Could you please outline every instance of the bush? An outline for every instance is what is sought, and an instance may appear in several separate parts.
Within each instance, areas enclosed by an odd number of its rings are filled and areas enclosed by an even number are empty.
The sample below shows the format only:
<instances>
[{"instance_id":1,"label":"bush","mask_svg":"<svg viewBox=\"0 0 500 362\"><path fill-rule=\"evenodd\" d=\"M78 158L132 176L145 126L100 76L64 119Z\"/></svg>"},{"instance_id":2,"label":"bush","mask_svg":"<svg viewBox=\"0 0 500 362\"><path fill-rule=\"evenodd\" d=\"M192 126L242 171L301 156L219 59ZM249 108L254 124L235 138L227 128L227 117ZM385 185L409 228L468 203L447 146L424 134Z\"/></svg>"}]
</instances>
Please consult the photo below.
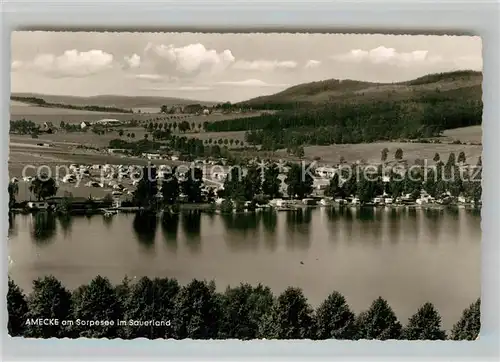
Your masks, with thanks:
<instances>
[{"instance_id":1,"label":"bush","mask_svg":"<svg viewBox=\"0 0 500 362\"><path fill-rule=\"evenodd\" d=\"M233 202L229 199L224 199L221 204L220 207L221 212L224 213L232 213L234 208Z\"/></svg>"}]
</instances>

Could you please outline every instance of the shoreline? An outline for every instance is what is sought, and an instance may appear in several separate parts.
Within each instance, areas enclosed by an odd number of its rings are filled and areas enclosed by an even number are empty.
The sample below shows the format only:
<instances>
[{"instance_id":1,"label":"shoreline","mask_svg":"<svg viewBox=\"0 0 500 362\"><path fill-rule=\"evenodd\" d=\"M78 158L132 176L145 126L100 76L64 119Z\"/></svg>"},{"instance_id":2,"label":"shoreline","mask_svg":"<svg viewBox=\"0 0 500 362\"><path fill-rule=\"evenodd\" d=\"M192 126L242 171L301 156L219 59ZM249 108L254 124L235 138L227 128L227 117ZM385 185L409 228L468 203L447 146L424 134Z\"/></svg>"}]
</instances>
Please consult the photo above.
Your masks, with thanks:
<instances>
[{"instance_id":1,"label":"shoreline","mask_svg":"<svg viewBox=\"0 0 500 362\"><path fill-rule=\"evenodd\" d=\"M160 210L155 213L160 215L164 212L172 214L176 214L182 211L198 211L207 212L213 214L237 214L263 212L272 212L295 211L306 209L328 208L343 209L354 209L358 210L365 209L382 209L386 210L395 209L435 210L457 209L461 209L481 211L481 204L478 208L472 204L450 204L446 205L438 204L426 204L420 205L416 204L368 205L342 205L337 203L333 203L328 205L294 205L287 207L279 207L267 205L263 206L258 206L253 210L246 209L237 211L234 208L233 212L223 212L219 207L215 207L210 203L203 203L201 204L180 204L178 212L174 212L166 210ZM38 212L49 212L61 215L96 215L100 214L103 215L108 212L127 213L136 213L142 210L138 207L109 207L111 208L88 209L75 209L69 212L62 212L54 210L30 210L14 208L9 211L15 214L35 214Z\"/></svg>"}]
</instances>

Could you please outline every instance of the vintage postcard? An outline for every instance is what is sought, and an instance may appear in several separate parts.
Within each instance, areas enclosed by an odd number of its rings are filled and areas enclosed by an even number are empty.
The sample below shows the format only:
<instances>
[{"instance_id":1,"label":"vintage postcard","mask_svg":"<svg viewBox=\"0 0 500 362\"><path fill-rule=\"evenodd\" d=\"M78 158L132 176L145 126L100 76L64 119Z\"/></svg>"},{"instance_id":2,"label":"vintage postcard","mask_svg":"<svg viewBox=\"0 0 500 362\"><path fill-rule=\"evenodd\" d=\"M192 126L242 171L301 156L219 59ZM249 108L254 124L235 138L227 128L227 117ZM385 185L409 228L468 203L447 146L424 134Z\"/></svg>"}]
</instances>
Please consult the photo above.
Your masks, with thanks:
<instances>
[{"instance_id":1,"label":"vintage postcard","mask_svg":"<svg viewBox=\"0 0 500 362\"><path fill-rule=\"evenodd\" d=\"M259 34L39 32L19 31L12 34L9 165L9 250L8 334L34 338L118 338L211 339L476 340L480 331L481 261L482 46L480 37L349 34Z\"/></svg>"}]
</instances>

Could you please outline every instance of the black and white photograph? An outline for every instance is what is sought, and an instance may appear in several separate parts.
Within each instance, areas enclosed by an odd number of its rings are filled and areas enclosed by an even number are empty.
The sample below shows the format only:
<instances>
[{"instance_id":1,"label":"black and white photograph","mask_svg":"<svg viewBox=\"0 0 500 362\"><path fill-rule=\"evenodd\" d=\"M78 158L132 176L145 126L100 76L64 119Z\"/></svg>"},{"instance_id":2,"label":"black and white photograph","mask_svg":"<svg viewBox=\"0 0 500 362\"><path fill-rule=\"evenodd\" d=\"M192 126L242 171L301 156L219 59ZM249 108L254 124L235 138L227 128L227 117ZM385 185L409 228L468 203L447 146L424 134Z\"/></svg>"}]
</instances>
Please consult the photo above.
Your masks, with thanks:
<instances>
[{"instance_id":1,"label":"black and white photograph","mask_svg":"<svg viewBox=\"0 0 500 362\"><path fill-rule=\"evenodd\" d=\"M218 33L13 31L11 37L11 80L8 175L8 333L13 337L42 338L257 340L476 340L480 337L483 77L482 41L479 36L285 33Z\"/></svg>"}]
</instances>

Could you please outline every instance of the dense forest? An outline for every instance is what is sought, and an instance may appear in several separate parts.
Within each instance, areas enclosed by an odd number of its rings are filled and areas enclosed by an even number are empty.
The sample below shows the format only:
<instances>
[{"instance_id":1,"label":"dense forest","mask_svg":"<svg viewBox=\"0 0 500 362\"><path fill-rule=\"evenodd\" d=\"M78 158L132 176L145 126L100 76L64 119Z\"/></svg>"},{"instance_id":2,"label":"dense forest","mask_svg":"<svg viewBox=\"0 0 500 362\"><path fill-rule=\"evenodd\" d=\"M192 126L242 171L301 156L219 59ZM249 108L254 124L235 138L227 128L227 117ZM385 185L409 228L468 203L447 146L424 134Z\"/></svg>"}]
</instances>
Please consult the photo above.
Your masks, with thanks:
<instances>
[{"instance_id":1,"label":"dense forest","mask_svg":"<svg viewBox=\"0 0 500 362\"><path fill-rule=\"evenodd\" d=\"M32 292L28 296L9 278L7 299L9 335L37 338L132 338L217 339L306 339L323 340L327 339L380 340L398 339L411 340L475 340L480 334L480 299L467 307L448 335L441 325L441 317L432 303L424 303L403 326L387 301L380 296L365 310L357 315L352 311L343 295L334 291L314 310L300 288L289 287L276 297L267 286L243 284L236 287L229 287L223 292L217 292L215 283L195 279L183 287L176 279L143 277L133 282L126 277L119 285L112 285L108 279L98 276L89 283L70 291L56 277L48 276L34 280ZM40 325L37 319L58 319L51 325Z\"/></svg>"},{"instance_id":2,"label":"dense forest","mask_svg":"<svg viewBox=\"0 0 500 362\"><path fill-rule=\"evenodd\" d=\"M207 131L211 132L234 131L247 131L246 140L249 144L262 145L265 149L288 148L306 144L326 145L333 144L359 143L398 139L413 139L439 136L442 130L482 124L482 102L474 100L453 99L437 94L433 97L427 96L417 101L399 101L395 102L387 101L377 101L363 104L337 103L311 109L303 109L291 111L284 111L273 114L264 114L259 116L214 122L207 125Z\"/></svg>"},{"instance_id":3,"label":"dense forest","mask_svg":"<svg viewBox=\"0 0 500 362\"><path fill-rule=\"evenodd\" d=\"M431 75L408 82L391 85L379 85L361 82L332 80L296 86L274 96L261 97L258 103L251 101L240 105L279 111L248 118L238 118L210 123L205 127L208 132L246 131L246 141L254 145L261 145L265 149L291 148L306 144L317 145L360 143L398 139L416 139L439 136L443 130L482 124L482 104L480 83L476 84L481 73L467 72L450 73ZM323 92L335 95L322 102L303 101L305 96L313 96Z\"/></svg>"}]
</instances>

